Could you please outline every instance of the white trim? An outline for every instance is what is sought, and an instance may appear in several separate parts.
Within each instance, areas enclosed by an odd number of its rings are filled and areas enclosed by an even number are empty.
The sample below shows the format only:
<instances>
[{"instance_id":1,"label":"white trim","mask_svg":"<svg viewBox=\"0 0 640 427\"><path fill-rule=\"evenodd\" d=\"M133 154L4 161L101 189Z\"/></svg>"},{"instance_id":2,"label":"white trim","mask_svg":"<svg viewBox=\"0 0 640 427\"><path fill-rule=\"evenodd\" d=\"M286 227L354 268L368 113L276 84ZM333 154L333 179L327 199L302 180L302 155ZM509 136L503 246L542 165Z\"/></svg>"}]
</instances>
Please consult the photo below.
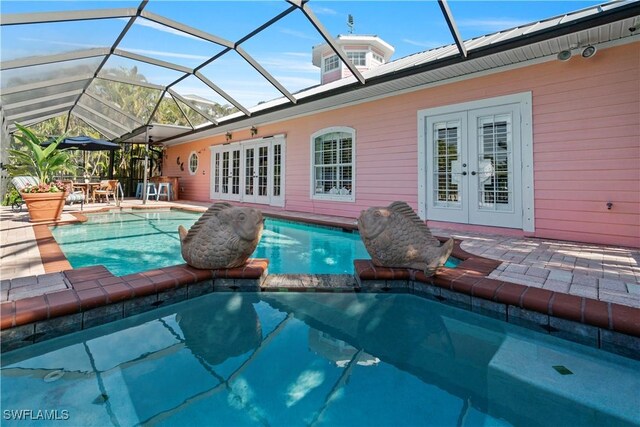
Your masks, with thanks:
<instances>
[{"instance_id":1,"label":"white trim","mask_svg":"<svg viewBox=\"0 0 640 427\"><path fill-rule=\"evenodd\" d=\"M473 101L425 109L417 111L418 141L418 180L417 184L418 192L418 213L421 219L427 219L427 170L428 166L426 161L427 153L426 125L428 117L492 107L509 104L518 104L520 108L520 138L521 160L521 184L520 188L522 201L522 230L528 232L535 232L535 217L533 163L532 97L532 92L524 92L515 94L489 98Z\"/></svg>"},{"instance_id":2,"label":"white trim","mask_svg":"<svg viewBox=\"0 0 640 427\"><path fill-rule=\"evenodd\" d=\"M188 170L191 176L195 176L197 172L200 165L199 164L199 157L197 152L195 151L191 151L188 158ZM191 170L191 160L194 155L196 158L196 167L194 171Z\"/></svg>"},{"instance_id":3,"label":"white trim","mask_svg":"<svg viewBox=\"0 0 640 427\"><path fill-rule=\"evenodd\" d=\"M336 126L332 127L324 128L313 133L310 137L310 152L309 175L310 179L309 186L309 195L311 200L348 202L355 202L356 178L356 132L355 128L344 126ZM316 194L314 185L315 183L314 177L315 171L315 138L330 133L334 133L335 132L351 133L352 137L352 168L351 193L348 195L322 194Z\"/></svg>"}]
</instances>

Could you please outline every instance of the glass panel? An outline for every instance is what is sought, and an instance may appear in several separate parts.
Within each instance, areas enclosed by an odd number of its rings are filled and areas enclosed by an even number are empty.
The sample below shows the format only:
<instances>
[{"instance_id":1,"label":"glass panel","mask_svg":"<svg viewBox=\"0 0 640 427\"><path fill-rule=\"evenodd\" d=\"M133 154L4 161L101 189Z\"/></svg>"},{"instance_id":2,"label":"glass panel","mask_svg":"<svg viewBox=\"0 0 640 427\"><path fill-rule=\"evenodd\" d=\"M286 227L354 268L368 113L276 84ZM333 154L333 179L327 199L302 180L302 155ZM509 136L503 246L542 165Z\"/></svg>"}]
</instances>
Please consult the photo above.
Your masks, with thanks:
<instances>
[{"instance_id":1,"label":"glass panel","mask_svg":"<svg viewBox=\"0 0 640 427\"><path fill-rule=\"evenodd\" d=\"M119 46L121 49L160 60L177 64L191 68L195 68L220 52L223 48L218 45L140 17L129 30ZM174 20L174 13L165 16Z\"/></svg>"},{"instance_id":2,"label":"glass panel","mask_svg":"<svg viewBox=\"0 0 640 427\"><path fill-rule=\"evenodd\" d=\"M123 77L129 80L141 81L159 85L166 86L185 74L179 71L134 60L127 58L112 55L101 70L98 76L106 76Z\"/></svg>"},{"instance_id":3,"label":"glass panel","mask_svg":"<svg viewBox=\"0 0 640 427\"><path fill-rule=\"evenodd\" d=\"M20 116L27 116L29 112L35 111L37 110L64 104L65 103L73 102L77 99L78 95L71 95L69 96L46 101L41 101L34 104L27 105L20 107L5 110L5 117Z\"/></svg>"},{"instance_id":4,"label":"glass panel","mask_svg":"<svg viewBox=\"0 0 640 427\"><path fill-rule=\"evenodd\" d=\"M40 98L63 93L75 90L83 89L90 80L82 80L63 84L49 86L41 88L8 94L2 94L0 97L3 105L6 105L18 102Z\"/></svg>"},{"instance_id":5,"label":"glass panel","mask_svg":"<svg viewBox=\"0 0 640 427\"><path fill-rule=\"evenodd\" d=\"M101 132L108 131L114 135L109 135L110 138L121 135L128 132L128 130L122 126L116 125L108 121L80 105L76 105L73 112L77 112L80 118L85 118L91 122L90 124L95 123L98 127Z\"/></svg>"},{"instance_id":6,"label":"glass panel","mask_svg":"<svg viewBox=\"0 0 640 427\"><path fill-rule=\"evenodd\" d=\"M479 197L478 202L480 210L499 211L512 211L512 193L513 195L512 174L512 143L511 114L505 114L494 116L486 116L478 119L479 148L478 153L478 176L477 174Z\"/></svg>"},{"instance_id":7,"label":"glass panel","mask_svg":"<svg viewBox=\"0 0 640 427\"><path fill-rule=\"evenodd\" d=\"M220 176L220 153L216 151L215 155L214 168L214 192L217 193L219 192Z\"/></svg>"},{"instance_id":8,"label":"glass panel","mask_svg":"<svg viewBox=\"0 0 640 427\"><path fill-rule=\"evenodd\" d=\"M451 206L458 207L461 202L461 195L459 191L459 186L461 178L461 167L459 158L460 142L460 121L450 121L437 123L433 125L434 138L435 143L434 146L434 181L435 185L434 192L434 201L436 205L444 207Z\"/></svg>"},{"instance_id":9,"label":"glass panel","mask_svg":"<svg viewBox=\"0 0 640 427\"><path fill-rule=\"evenodd\" d=\"M251 149L246 149L245 154L245 195L253 195L254 190L253 189L254 181L253 177L254 171L254 148L249 148Z\"/></svg>"},{"instance_id":10,"label":"glass panel","mask_svg":"<svg viewBox=\"0 0 640 427\"><path fill-rule=\"evenodd\" d=\"M69 61L12 69L0 71L0 87L5 88L10 88L21 85L77 75L93 75L104 57L94 57Z\"/></svg>"},{"instance_id":11,"label":"glass panel","mask_svg":"<svg viewBox=\"0 0 640 427\"><path fill-rule=\"evenodd\" d=\"M2 13L5 14L42 12L59 11L92 10L97 8L97 7L95 2L85 2L77 1L71 2L67 0L63 1L48 0L46 1L6 1L2 2ZM140 1L125 0L120 0L116 3L118 8L138 8Z\"/></svg>"},{"instance_id":12,"label":"glass panel","mask_svg":"<svg viewBox=\"0 0 640 427\"><path fill-rule=\"evenodd\" d=\"M141 125L141 123L137 123L129 117L124 114L89 96L83 95L80 100L79 104L87 107L92 109L113 120L114 120L130 130L134 129Z\"/></svg>"},{"instance_id":13,"label":"glass panel","mask_svg":"<svg viewBox=\"0 0 640 427\"><path fill-rule=\"evenodd\" d=\"M175 101L171 96L165 96L162 100L157 110L152 119L152 123L165 124L180 126L190 127L189 123Z\"/></svg>"},{"instance_id":14,"label":"glass panel","mask_svg":"<svg viewBox=\"0 0 640 427\"><path fill-rule=\"evenodd\" d=\"M216 1L212 2L192 1L180 1L180 8L176 9L174 2L158 1L152 1L146 6L145 10L171 18L185 24L233 42L238 40L290 6L287 2L279 1L255 1L245 4L234 1Z\"/></svg>"},{"instance_id":15,"label":"glass panel","mask_svg":"<svg viewBox=\"0 0 640 427\"><path fill-rule=\"evenodd\" d=\"M312 64L312 46L324 43L323 39L303 14L297 11L288 15L247 41L241 46L255 59L290 92L292 93L320 84L320 69ZM335 62L336 69L339 65L340 61L336 55Z\"/></svg>"},{"instance_id":16,"label":"glass panel","mask_svg":"<svg viewBox=\"0 0 640 427\"><path fill-rule=\"evenodd\" d=\"M47 56L99 47L104 48L110 48L126 24L126 20L114 19L102 19L98 20L65 22L43 23L2 26L2 35L0 44L2 52L2 60L5 61L29 57ZM2 2L4 15L5 4L14 2Z\"/></svg>"},{"instance_id":17,"label":"glass panel","mask_svg":"<svg viewBox=\"0 0 640 427\"><path fill-rule=\"evenodd\" d=\"M194 127L205 124L211 124L207 119L183 102L176 98L173 98L180 107L183 113L185 113L190 122Z\"/></svg>"},{"instance_id":18,"label":"glass panel","mask_svg":"<svg viewBox=\"0 0 640 427\"><path fill-rule=\"evenodd\" d=\"M268 184L268 147L264 146L258 148L258 196L267 196Z\"/></svg>"},{"instance_id":19,"label":"glass panel","mask_svg":"<svg viewBox=\"0 0 640 427\"><path fill-rule=\"evenodd\" d=\"M216 60L206 67L200 70L205 77L215 83L238 102L245 107L253 106L276 98L280 98L283 95L273 86L242 57L234 51L231 51Z\"/></svg>"},{"instance_id":20,"label":"glass panel","mask_svg":"<svg viewBox=\"0 0 640 427\"><path fill-rule=\"evenodd\" d=\"M222 194L229 194L229 177L230 173L229 156L229 151L224 151L222 154Z\"/></svg>"},{"instance_id":21,"label":"glass panel","mask_svg":"<svg viewBox=\"0 0 640 427\"><path fill-rule=\"evenodd\" d=\"M146 122L154 109L162 91L144 87L101 79L95 79L88 88L87 91L99 96L107 101L115 104L123 110L136 117L141 121ZM122 76L127 76L135 80L141 80L144 78L135 72L128 72L122 71Z\"/></svg>"},{"instance_id":22,"label":"glass panel","mask_svg":"<svg viewBox=\"0 0 640 427\"><path fill-rule=\"evenodd\" d=\"M54 117L32 125L28 126L29 129L35 133L35 135L41 138L47 138L53 136L61 135L63 133L66 126L67 116L66 112L64 114Z\"/></svg>"},{"instance_id":23,"label":"glass panel","mask_svg":"<svg viewBox=\"0 0 640 427\"><path fill-rule=\"evenodd\" d=\"M71 135L84 135L89 136L95 138L104 138L109 139L108 136L101 133L80 119L73 115L70 115L69 120L68 133Z\"/></svg>"},{"instance_id":24,"label":"glass panel","mask_svg":"<svg viewBox=\"0 0 640 427\"><path fill-rule=\"evenodd\" d=\"M231 193L236 195L240 195L240 150L238 149L232 151L232 171L231 169L232 176Z\"/></svg>"},{"instance_id":25,"label":"glass panel","mask_svg":"<svg viewBox=\"0 0 640 427\"><path fill-rule=\"evenodd\" d=\"M281 144L277 144L273 146L274 157L273 158L273 196L277 197L281 195L281 165L282 159L281 152L282 148Z\"/></svg>"},{"instance_id":26,"label":"glass panel","mask_svg":"<svg viewBox=\"0 0 640 427\"><path fill-rule=\"evenodd\" d=\"M196 108L212 117L217 118L226 116L238 111L231 103L214 91L195 76L190 76L171 88L176 92L193 103Z\"/></svg>"}]
</instances>

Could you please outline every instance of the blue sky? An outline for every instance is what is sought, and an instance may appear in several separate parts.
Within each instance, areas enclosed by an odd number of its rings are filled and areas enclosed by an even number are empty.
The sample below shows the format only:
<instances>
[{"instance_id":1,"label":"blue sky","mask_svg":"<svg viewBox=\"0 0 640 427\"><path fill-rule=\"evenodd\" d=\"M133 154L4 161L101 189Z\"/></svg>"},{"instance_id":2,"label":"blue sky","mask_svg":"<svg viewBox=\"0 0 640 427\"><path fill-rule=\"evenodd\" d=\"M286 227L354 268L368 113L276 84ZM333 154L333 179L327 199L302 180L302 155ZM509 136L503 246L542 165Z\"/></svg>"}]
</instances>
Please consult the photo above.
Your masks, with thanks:
<instances>
[{"instance_id":1,"label":"blue sky","mask_svg":"<svg viewBox=\"0 0 640 427\"><path fill-rule=\"evenodd\" d=\"M332 35L348 34L347 15L354 15L354 34L376 34L396 48L394 59L454 42L453 41L436 1L333 1L311 0L309 5ZM297 10L241 46L292 92L317 84L320 79L320 70L311 64L311 48L323 41L302 14ZM2 28L2 42L0 54L3 61L27 56L57 53L93 47L110 47L125 23L125 18L100 21L28 25ZM289 6L285 1L173 1L151 0L146 9L232 41L237 40ZM463 38L468 39L591 6L601 2L589 1L469 1L449 0L449 4ZM123 49L193 68L223 49L218 46L180 33L140 18L119 46ZM280 96L279 92L263 79L237 54L230 52L202 70L205 75L246 106ZM137 7L137 1L84 2L72 1L4 1L0 2L0 10L3 14L45 11ZM179 77L180 73L112 56L107 65L113 67L137 65L150 82L166 85ZM195 78L189 78L175 88L181 94L195 94L220 102L226 102ZM13 74L4 71L1 78L5 80Z\"/></svg>"}]
</instances>

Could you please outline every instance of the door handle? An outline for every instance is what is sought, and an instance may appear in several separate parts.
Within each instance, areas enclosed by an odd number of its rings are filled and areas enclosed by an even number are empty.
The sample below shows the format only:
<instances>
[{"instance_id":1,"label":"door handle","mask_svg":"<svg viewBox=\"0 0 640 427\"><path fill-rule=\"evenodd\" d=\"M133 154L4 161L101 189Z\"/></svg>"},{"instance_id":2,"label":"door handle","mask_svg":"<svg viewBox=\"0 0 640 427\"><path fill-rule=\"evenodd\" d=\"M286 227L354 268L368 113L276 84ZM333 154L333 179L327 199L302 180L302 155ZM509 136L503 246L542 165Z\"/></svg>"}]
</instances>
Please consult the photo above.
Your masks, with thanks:
<instances>
[{"instance_id":1,"label":"door handle","mask_svg":"<svg viewBox=\"0 0 640 427\"><path fill-rule=\"evenodd\" d=\"M471 175L475 176L476 175L476 171L472 171L471 174Z\"/></svg>"},{"instance_id":2,"label":"door handle","mask_svg":"<svg viewBox=\"0 0 640 427\"><path fill-rule=\"evenodd\" d=\"M467 174L466 170L465 172L464 170L462 173L463 176L466 176Z\"/></svg>"}]
</instances>

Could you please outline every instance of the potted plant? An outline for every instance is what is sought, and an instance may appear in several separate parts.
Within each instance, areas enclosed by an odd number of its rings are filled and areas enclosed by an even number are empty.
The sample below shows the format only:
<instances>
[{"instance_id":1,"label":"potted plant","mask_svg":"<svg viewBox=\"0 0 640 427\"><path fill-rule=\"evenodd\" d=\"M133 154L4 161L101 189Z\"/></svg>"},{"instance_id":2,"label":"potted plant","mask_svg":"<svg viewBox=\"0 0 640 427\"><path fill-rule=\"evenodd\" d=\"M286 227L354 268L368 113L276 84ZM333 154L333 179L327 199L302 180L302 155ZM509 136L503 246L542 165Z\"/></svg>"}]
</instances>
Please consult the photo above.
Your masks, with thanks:
<instances>
[{"instance_id":1,"label":"potted plant","mask_svg":"<svg viewBox=\"0 0 640 427\"><path fill-rule=\"evenodd\" d=\"M53 181L54 175L69 170L70 157L66 152L56 149L65 136L59 137L46 147L41 146L42 142L32 131L19 124L15 125L21 132L13 135L26 147L26 151L15 149L9 150L11 158L10 172L12 176L24 175L33 176L38 179L39 184L19 189L22 197L27 206L31 222L51 221L60 219L66 196L66 188L62 183Z\"/></svg>"}]
</instances>

